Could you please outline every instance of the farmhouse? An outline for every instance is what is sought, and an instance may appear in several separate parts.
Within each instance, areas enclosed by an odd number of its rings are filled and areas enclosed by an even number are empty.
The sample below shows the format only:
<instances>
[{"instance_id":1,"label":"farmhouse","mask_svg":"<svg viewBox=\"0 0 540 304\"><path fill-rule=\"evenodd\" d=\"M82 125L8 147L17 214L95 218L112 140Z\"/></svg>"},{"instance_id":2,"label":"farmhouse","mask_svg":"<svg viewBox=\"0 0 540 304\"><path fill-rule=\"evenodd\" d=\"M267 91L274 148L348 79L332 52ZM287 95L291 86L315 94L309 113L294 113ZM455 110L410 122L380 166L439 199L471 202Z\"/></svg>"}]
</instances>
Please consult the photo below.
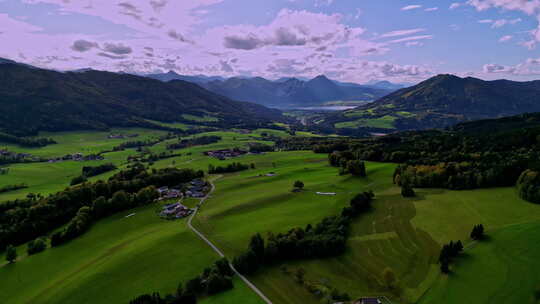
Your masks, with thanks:
<instances>
[{"instance_id":1,"label":"farmhouse","mask_svg":"<svg viewBox=\"0 0 540 304\"><path fill-rule=\"evenodd\" d=\"M367 298L362 298L358 300L355 304L382 304L382 302L379 298L369 297Z\"/></svg>"},{"instance_id":2,"label":"farmhouse","mask_svg":"<svg viewBox=\"0 0 540 304\"><path fill-rule=\"evenodd\" d=\"M176 203L163 206L161 213L160 211L160 216L166 218L173 218L177 219L181 218L186 217L193 213L193 210L188 208L179 202Z\"/></svg>"},{"instance_id":3,"label":"farmhouse","mask_svg":"<svg viewBox=\"0 0 540 304\"><path fill-rule=\"evenodd\" d=\"M317 195L321 195L332 196L336 195L336 193L332 192L316 192Z\"/></svg>"},{"instance_id":4,"label":"farmhouse","mask_svg":"<svg viewBox=\"0 0 540 304\"><path fill-rule=\"evenodd\" d=\"M179 198L183 196L182 192L181 191L177 189L169 188L166 186L165 186L157 189L158 192L160 196L159 200L171 199L175 198Z\"/></svg>"},{"instance_id":5,"label":"farmhouse","mask_svg":"<svg viewBox=\"0 0 540 304\"><path fill-rule=\"evenodd\" d=\"M208 151L204 153L205 155L216 158L220 160L224 160L229 158L233 158L241 156L247 153L247 152L242 150L236 149L223 149L225 150L220 150Z\"/></svg>"},{"instance_id":6,"label":"farmhouse","mask_svg":"<svg viewBox=\"0 0 540 304\"><path fill-rule=\"evenodd\" d=\"M196 179L192 181L191 181L188 187L186 192L186 196L191 197L197 198L201 198L205 196L206 188L207 188L207 184L204 180L200 179Z\"/></svg>"}]
</instances>

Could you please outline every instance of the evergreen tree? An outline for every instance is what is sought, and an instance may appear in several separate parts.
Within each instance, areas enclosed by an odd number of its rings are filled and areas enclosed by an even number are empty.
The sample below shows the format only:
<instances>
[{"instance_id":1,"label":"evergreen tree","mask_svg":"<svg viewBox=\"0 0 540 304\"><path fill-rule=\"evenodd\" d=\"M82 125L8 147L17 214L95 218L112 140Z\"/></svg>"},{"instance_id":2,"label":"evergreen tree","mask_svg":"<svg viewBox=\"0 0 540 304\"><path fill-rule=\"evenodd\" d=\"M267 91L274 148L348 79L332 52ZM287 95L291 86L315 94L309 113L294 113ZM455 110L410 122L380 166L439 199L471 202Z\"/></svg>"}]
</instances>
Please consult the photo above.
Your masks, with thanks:
<instances>
[{"instance_id":1,"label":"evergreen tree","mask_svg":"<svg viewBox=\"0 0 540 304\"><path fill-rule=\"evenodd\" d=\"M17 254L16 249L14 246L10 245L8 245L6 249L6 260L10 263L16 262L15 261L17 257Z\"/></svg>"}]
</instances>

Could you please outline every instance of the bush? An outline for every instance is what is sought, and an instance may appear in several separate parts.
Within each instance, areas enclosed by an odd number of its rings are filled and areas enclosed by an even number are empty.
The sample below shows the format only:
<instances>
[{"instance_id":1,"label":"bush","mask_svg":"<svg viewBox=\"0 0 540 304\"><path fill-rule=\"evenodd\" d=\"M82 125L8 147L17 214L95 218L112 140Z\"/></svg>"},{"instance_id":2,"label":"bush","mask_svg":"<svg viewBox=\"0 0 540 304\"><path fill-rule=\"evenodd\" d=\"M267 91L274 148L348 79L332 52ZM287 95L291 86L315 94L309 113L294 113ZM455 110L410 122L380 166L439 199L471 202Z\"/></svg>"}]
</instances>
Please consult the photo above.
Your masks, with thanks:
<instances>
[{"instance_id":1,"label":"bush","mask_svg":"<svg viewBox=\"0 0 540 304\"><path fill-rule=\"evenodd\" d=\"M29 242L27 246L27 251L28 255L32 255L43 251L45 250L47 245L46 240L45 238L36 238L38 239Z\"/></svg>"}]
</instances>

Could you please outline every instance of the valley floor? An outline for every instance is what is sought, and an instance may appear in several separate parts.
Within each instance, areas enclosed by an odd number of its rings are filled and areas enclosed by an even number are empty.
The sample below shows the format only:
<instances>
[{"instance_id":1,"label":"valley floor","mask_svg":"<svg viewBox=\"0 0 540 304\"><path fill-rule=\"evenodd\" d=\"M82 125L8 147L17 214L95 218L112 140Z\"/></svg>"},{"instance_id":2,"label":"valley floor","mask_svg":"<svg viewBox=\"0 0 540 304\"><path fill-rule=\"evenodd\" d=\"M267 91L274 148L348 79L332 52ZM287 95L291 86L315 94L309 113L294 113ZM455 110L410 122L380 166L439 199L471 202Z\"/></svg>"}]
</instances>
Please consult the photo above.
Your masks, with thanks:
<instances>
[{"instance_id":1,"label":"valley floor","mask_svg":"<svg viewBox=\"0 0 540 304\"><path fill-rule=\"evenodd\" d=\"M324 217L339 213L355 194L372 189L376 195L373 210L355 220L344 256L321 260L296 261L264 269L250 278L275 304L320 303L319 299L296 282L292 273L300 267L305 270L307 280L315 284L336 288L355 297L370 295L385 295L398 303L444 304L465 303L534 303L534 292L540 282L540 251L540 206L520 200L512 187L469 191L454 191L435 189L417 189L417 197L412 199L401 198L400 189L391 183L395 164L381 163L367 163L368 178L338 176L336 168L329 167L326 154L315 154L309 151L268 153L221 161L203 156L200 152L225 147L244 146L249 142L266 142L259 131L250 135L228 132L214 132L223 138L220 143L181 150L182 156L155 162L152 167L161 168L170 166L206 169L209 164L220 165L238 161L255 165L255 169L225 175L215 182L216 189L193 220L193 225L202 232L231 259L245 249L251 236L258 231L262 234L285 232L292 228L316 223ZM97 223L84 235L62 246L28 257L23 254L25 246L18 248L20 259L14 264L0 266L0 299L8 299L6 303L126 303L136 295L156 291L164 294L173 292L179 282L184 282L199 273L219 257L187 227L186 220L166 221L155 215L160 206L151 205L112 216ZM29 182L30 188L0 195L0 200L24 196L25 192L48 193L61 190L72 178L64 175L80 173L80 165L67 162L53 165L45 164L12 165L12 179ZM263 303L242 281L235 279L233 290L201 300L204 304L223 303ZM468 249L453 267L451 276L441 275L437 262L441 244L460 239ZM470 242L469 233L475 224L482 224L487 228L488 240L478 243ZM397 275L399 288L392 290L386 289L382 274L387 267ZM290 192L295 180L304 181L305 189L299 193ZM49 181L42 178L47 170L60 173ZM122 160L134 150L127 150L113 162L123 166ZM166 142L150 148L156 152L165 151ZM11 183L8 177L0 176L0 185ZM335 196L320 195L316 192L336 192ZM109 173L93 179L107 178Z\"/></svg>"}]
</instances>

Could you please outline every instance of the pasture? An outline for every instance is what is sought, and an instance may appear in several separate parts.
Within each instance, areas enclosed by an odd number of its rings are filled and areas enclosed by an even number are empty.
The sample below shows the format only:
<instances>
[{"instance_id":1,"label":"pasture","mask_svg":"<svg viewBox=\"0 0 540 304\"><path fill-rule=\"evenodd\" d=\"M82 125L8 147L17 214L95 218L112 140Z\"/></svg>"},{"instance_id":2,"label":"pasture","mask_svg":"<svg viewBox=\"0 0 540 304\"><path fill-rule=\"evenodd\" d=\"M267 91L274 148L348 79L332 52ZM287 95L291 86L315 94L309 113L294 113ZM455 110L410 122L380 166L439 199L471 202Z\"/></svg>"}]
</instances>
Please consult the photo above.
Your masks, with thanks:
<instances>
[{"instance_id":1,"label":"pasture","mask_svg":"<svg viewBox=\"0 0 540 304\"><path fill-rule=\"evenodd\" d=\"M193 136L219 135L223 139L217 143L177 150L182 155L153 162L152 168L162 168L171 166L206 170L209 164L222 166L234 162L256 165L254 169L224 175L215 181L216 190L206 202L192 223L231 258L243 251L254 233L285 232L292 228L316 223L326 216L338 214L354 195L365 190L375 190L374 210L354 220L345 255L333 258L289 262L264 269L250 278L275 303L319 303L319 299L296 282L292 273L299 268L305 269L305 279L313 283L337 288L355 297L384 294L398 303L463 303L463 299L482 304L492 303L493 299L504 299L503 303L533 303L533 293L537 287L540 265L535 259L540 253L536 245L540 237L540 206L528 203L518 198L513 188L502 188L459 191L436 189L416 189L416 198L402 198L398 187L391 182L395 164L381 163L366 163L368 178L338 176L338 169L328 166L327 155L304 151L251 154L223 161L204 156L203 151L238 147L245 148L252 142L270 144L268 136L288 137L285 131L260 129L250 133L230 131L210 132ZM178 282L187 280L217 259L217 255L185 227L185 220L168 222L157 218L154 205L118 214L98 222L84 235L64 245L30 257L24 257L23 248L19 248L20 260L14 265L0 266L0 298L10 299L9 303L99 303L124 302L139 294L158 290L163 294L173 292ZM12 165L10 174L0 177L0 185L27 182L31 188L0 194L0 200L16 198L30 192L47 194L65 188L72 177L80 174L81 166L94 163L62 162ZM440 275L437 260L441 244L460 239L468 249L453 267L451 276ZM246 285L235 278L235 289L216 296L202 299L201 303L261 303ZM484 224L490 237L487 242L473 243L468 239L471 228L477 224ZM124 166L128 156L137 153L133 148L124 151L105 154L106 160ZM398 289L387 289L382 272L389 267L398 277ZM153 154L167 151L166 146L176 138L148 148ZM305 189L299 193L290 192L295 180L304 181ZM315 192L336 192L335 196L319 195ZM185 204L193 207L198 200L188 199ZM91 179L107 178L112 172ZM135 216L128 218L123 216L134 212Z\"/></svg>"}]
</instances>

